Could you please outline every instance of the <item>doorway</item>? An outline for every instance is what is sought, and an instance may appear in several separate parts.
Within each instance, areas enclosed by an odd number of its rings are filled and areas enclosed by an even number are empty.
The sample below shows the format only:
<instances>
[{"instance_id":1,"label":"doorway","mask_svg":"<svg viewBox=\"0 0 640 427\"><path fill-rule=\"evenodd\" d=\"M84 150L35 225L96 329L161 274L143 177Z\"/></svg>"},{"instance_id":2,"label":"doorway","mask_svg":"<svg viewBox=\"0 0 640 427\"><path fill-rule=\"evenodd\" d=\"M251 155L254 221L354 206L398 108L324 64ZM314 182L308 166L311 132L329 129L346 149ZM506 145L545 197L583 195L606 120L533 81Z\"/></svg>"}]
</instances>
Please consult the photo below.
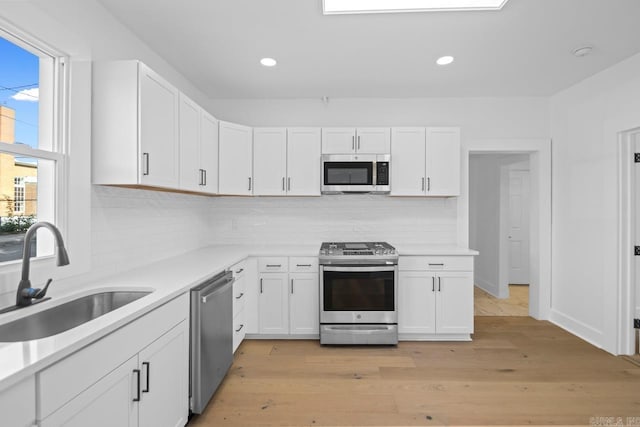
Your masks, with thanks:
<instances>
[{"instance_id":1,"label":"doorway","mask_svg":"<svg viewBox=\"0 0 640 427\"><path fill-rule=\"evenodd\" d=\"M475 315L480 316L529 316L529 263L530 251L529 247L530 235L529 219L531 210L529 192L530 185L529 154L496 153L472 153L469 158L469 243L472 248L479 250L480 254L475 260Z\"/></svg>"},{"instance_id":2,"label":"doorway","mask_svg":"<svg viewBox=\"0 0 640 427\"><path fill-rule=\"evenodd\" d=\"M495 155L526 155L529 159L529 195L530 201L529 220L529 258L528 315L536 319L548 321L551 310L551 162L551 141L547 139L506 139L481 139L464 141L462 148L462 168L461 195L458 200L458 245L478 250L482 253L484 249L474 247L470 244L471 236L470 231L473 226L479 229L477 219L470 215L470 198L474 195L469 192L470 180L469 160L471 156L476 154ZM498 263L503 271L507 266L503 263Z\"/></svg>"}]
</instances>

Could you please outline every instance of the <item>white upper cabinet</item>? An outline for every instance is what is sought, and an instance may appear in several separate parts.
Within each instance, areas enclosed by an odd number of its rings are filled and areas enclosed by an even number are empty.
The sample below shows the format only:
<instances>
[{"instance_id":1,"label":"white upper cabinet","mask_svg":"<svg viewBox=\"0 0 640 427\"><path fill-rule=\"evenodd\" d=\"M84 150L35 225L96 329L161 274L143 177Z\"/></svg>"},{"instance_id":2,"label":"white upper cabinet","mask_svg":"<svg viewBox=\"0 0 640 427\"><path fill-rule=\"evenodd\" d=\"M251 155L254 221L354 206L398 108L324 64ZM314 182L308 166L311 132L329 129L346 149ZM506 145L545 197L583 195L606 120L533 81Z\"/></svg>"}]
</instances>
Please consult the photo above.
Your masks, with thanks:
<instances>
[{"instance_id":1,"label":"white upper cabinet","mask_svg":"<svg viewBox=\"0 0 640 427\"><path fill-rule=\"evenodd\" d=\"M458 196L460 192L460 133L459 128L392 128L391 158L391 195L398 196Z\"/></svg>"},{"instance_id":2,"label":"white upper cabinet","mask_svg":"<svg viewBox=\"0 0 640 427\"><path fill-rule=\"evenodd\" d=\"M390 151L390 128L322 128L322 154L353 154L357 153L368 154L388 154Z\"/></svg>"},{"instance_id":3,"label":"white upper cabinet","mask_svg":"<svg viewBox=\"0 0 640 427\"><path fill-rule=\"evenodd\" d=\"M180 94L179 122L180 162L180 189L189 191L213 193L217 192L217 176L218 132L217 120L207 113L197 104L184 95Z\"/></svg>"},{"instance_id":4,"label":"white upper cabinet","mask_svg":"<svg viewBox=\"0 0 640 427\"><path fill-rule=\"evenodd\" d=\"M254 184L253 195L263 195L280 196L286 194L287 169L287 132L286 128L254 128L253 133L253 174Z\"/></svg>"},{"instance_id":5,"label":"white upper cabinet","mask_svg":"<svg viewBox=\"0 0 640 427\"><path fill-rule=\"evenodd\" d=\"M219 147L218 120L203 110L201 110L200 135L200 166L204 175L204 182L199 191L203 191L212 194L218 193L218 153Z\"/></svg>"},{"instance_id":6,"label":"white upper cabinet","mask_svg":"<svg viewBox=\"0 0 640 427\"><path fill-rule=\"evenodd\" d=\"M320 196L321 158L321 133L319 128L289 128L287 131L287 183L286 181L287 194L291 196Z\"/></svg>"},{"instance_id":7,"label":"white upper cabinet","mask_svg":"<svg viewBox=\"0 0 640 427\"><path fill-rule=\"evenodd\" d=\"M178 119L179 91L139 61L114 61L112 62L96 62L93 67L92 150L92 179L94 184L127 185L142 185L178 189L180 180L179 167Z\"/></svg>"},{"instance_id":8,"label":"white upper cabinet","mask_svg":"<svg viewBox=\"0 0 640 427\"><path fill-rule=\"evenodd\" d=\"M252 195L253 188L252 165L252 128L227 122L220 121L219 126L219 180L218 185L220 194L237 195Z\"/></svg>"},{"instance_id":9,"label":"white upper cabinet","mask_svg":"<svg viewBox=\"0 0 640 427\"><path fill-rule=\"evenodd\" d=\"M460 128L426 128L426 159L427 195L436 196L456 196L460 195L460 165L461 161L460 138Z\"/></svg>"},{"instance_id":10,"label":"white upper cabinet","mask_svg":"<svg viewBox=\"0 0 640 427\"><path fill-rule=\"evenodd\" d=\"M426 135L425 128L393 128L392 133L391 156L391 195L406 196L417 196L424 195L426 186L425 167L425 152L426 154L425 137Z\"/></svg>"},{"instance_id":11,"label":"white upper cabinet","mask_svg":"<svg viewBox=\"0 0 640 427\"><path fill-rule=\"evenodd\" d=\"M320 195L320 128L254 128L253 165L254 195L261 195L280 196L284 195L305 196L311 196Z\"/></svg>"}]
</instances>

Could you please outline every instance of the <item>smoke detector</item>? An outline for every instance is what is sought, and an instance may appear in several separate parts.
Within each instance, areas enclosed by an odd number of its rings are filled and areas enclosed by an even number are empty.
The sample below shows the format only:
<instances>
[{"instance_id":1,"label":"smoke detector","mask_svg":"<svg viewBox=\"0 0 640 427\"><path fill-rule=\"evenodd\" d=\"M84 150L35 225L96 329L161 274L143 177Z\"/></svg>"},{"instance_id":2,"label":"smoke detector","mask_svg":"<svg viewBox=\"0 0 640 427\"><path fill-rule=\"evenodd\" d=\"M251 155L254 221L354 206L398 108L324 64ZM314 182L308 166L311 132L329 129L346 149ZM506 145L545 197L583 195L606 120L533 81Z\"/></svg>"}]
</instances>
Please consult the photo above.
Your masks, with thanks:
<instances>
[{"instance_id":1,"label":"smoke detector","mask_svg":"<svg viewBox=\"0 0 640 427\"><path fill-rule=\"evenodd\" d=\"M583 57L588 55L592 52L593 48L592 46L585 46L579 47L573 50L572 53L575 57Z\"/></svg>"}]
</instances>

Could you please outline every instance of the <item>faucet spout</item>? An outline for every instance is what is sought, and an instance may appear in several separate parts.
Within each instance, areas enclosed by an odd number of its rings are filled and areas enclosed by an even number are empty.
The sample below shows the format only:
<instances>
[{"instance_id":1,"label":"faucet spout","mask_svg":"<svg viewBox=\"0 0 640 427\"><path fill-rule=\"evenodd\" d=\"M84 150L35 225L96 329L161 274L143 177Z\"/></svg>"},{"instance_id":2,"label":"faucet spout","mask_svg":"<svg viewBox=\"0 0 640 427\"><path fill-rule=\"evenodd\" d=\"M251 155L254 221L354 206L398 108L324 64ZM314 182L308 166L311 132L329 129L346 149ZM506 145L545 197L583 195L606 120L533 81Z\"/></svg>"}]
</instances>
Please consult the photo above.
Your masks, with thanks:
<instances>
[{"instance_id":1,"label":"faucet spout","mask_svg":"<svg viewBox=\"0 0 640 427\"><path fill-rule=\"evenodd\" d=\"M30 227L25 235L23 253L21 282L19 283L16 298L16 306L26 306L31 305L34 298L43 298L46 292L46 288L42 291L39 289L33 289L29 280L30 264L30 243L39 228L45 228L50 230L55 237L57 249L57 266L69 265L69 259L61 233L54 225L48 222L37 222Z\"/></svg>"}]
</instances>

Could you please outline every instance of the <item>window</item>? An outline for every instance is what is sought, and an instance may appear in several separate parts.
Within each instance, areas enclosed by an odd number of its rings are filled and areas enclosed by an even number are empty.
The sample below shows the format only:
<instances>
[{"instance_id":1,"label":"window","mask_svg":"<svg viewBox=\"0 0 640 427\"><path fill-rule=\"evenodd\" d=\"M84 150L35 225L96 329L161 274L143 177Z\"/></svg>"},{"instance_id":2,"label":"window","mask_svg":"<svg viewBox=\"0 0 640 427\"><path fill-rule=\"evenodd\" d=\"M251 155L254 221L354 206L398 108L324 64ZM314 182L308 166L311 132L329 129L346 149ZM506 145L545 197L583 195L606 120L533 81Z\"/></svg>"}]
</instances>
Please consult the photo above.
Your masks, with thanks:
<instances>
[{"instance_id":1,"label":"window","mask_svg":"<svg viewBox=\"0 0 640 427\"><path fill-rule=\"evenodd\" d=\"M61 140L62 119L65 103L61 95L65 80L63 58L42 47L0 29L0 131L0 263L21 259L26 230L37 221L48 221L60 226L64 207L58 200L65 187L65 158ZM53 241L51 235L39 234L31 250L32 256L45 256L53 254Z\"/></svg>"}]
</instances>

